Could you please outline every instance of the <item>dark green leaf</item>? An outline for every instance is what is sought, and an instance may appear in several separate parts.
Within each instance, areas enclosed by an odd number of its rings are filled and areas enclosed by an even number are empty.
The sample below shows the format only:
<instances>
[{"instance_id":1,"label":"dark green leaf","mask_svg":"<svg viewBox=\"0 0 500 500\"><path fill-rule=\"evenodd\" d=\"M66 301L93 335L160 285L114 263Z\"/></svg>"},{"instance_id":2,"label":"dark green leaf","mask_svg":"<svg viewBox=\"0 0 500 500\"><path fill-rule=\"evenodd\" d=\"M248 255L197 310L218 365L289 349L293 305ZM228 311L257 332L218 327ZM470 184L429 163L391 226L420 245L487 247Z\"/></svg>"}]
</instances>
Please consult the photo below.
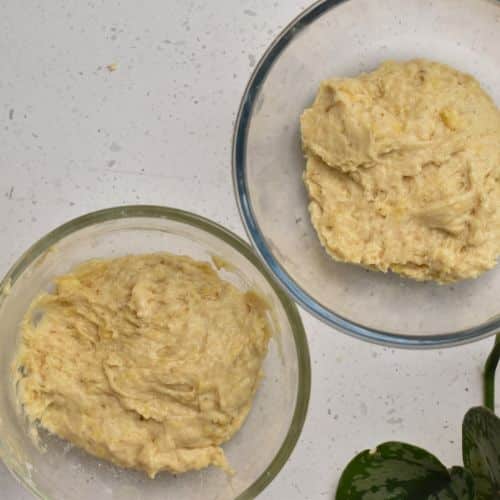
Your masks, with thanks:
<instances>
[{"instance_id":1,"label":"dark green leaf","mask_svg":"<svg viewBox=\"0 0 500 500\"><path fill-rule=\"evenodd\" d=\"M475 499L475 485L473 476L469 471L461 467L452 467L449 472L451 479L450 483L445 488L440 491L430 495L427 500L452 500L471 499Z\"/></svg>"},{"instance_id":2,"label":"dark green leaf","mask_svg":"<svg viewBox=\"0 0 500 500\"><path fill-rule=\"evenodd\" d=\"M336 500L443 500L447 499L462 500L474 500L474 495L471 480L467 473L458 468L453 468L451 474L436 457L424 450L409 444L394 442L389 442L381 445L373 452L366 450L355 457L348 465L341 476L336 495ZM458 496L458 491L463 492L463 496Z\"/></svg>"},{"instance_id":3,"label":"dark green leaf","mask_svg":"<svg viewBox=\"0 0 500 500\"><path fill-rule=\"evenodd\" d=\"M462 431L463 439L463 459L465 467L471 471L475 480L478 500L485 500L500 499L500 419L491 411L483 407L469 409L464 418Z\"/></svg>"}]
</instances>

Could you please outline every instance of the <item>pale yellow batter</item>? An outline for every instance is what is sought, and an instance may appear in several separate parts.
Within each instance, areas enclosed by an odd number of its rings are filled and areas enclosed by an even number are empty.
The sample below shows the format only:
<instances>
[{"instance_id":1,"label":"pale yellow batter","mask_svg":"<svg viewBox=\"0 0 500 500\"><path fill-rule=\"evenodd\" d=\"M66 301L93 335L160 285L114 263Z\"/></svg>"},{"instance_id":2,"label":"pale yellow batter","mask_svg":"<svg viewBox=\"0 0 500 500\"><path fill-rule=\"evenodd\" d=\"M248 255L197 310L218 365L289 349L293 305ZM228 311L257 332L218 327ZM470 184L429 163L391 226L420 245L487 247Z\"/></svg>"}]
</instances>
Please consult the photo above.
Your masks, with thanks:
<instances>
[{"instance_id":1,"label":"pale yellow batter","mask_svg":"<svg viewBox=\"0 0 500 500\"><path fill-rule=\"evenodd\" d=\"M352 79L332 79L322 82L314 103L301 117L302 141L308 164L304 176L310 199L310 216L322 244L333 258L383 271L390 270L415 279L448 282L475 277L494 266L500 253L500 111L474 78L444 65L423 60L416 60L404 63L387 62L375 71Z\"/></svg>"},{"instance_id":2,"label":"pale yellow batter","mask_svg":"<svg viewBox=\"0 0 500 500\"><path fill-rule=\"evenodd\" d=\"M33 303L23 322L20 350L15 363L18 397L29 419L96 456L122 466L146 471L152 477L161 470L179 473L212 465L230 469L220 445L232 437L246 419L261 375L261 364L266 354L270 334L266 303L254 292L241 292L228 282L221 280L209 264L195 261L189 258L162 253L88 262L56 280L56 292L42 296Z\"/></svg>"}]
</instances>

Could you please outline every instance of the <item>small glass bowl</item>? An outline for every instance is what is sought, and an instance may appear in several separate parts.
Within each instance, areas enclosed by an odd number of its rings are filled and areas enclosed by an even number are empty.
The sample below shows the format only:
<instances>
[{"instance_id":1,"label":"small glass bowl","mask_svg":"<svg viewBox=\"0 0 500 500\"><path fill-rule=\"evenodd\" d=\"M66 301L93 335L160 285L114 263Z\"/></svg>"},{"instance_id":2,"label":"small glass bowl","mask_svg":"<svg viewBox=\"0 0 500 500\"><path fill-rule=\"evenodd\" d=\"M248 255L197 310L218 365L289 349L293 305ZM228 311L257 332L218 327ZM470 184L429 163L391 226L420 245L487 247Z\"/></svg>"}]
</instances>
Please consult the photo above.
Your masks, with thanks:
<instances>
[{"instance_id":1,"label":"small glass bowl","mask_svg":"<svg viewBox=\"0 0 500 500\"><path fill-rule=\"evenodd\" d=\"M446 286L429 283L417 283L393 274L371 272L358 267L333 261L322 248L310 221L307 194L302 179L305 163L300 144L299 116L312 102L321 80L334 76L346 77L373 70L385 59L404 60L422 57L444 62L474 75L500 105L500 74L497 70L500 60L500 32L498 25L500 1L438 0L424 2L417 0L388 0L382 3L369 0L323 0L317 2L292 21L272 43L256 67L243 96L235 126L233 145L233 181L241 216L249 237L268 267L294 299L312 314L336 329L365 340L387 345L412 348L441 347L462 344L489 336L500 330L500 266L477 279Z\"/></svg>"},{"instance_id":2,"label":"small glass bowl","mask_svg":"<svg viewBox=\"0 0 500 500\"><path fill-rule=\"evenodd\" d=\"M44 499L86 500L91 499L190 499L252 499L268 485L288 459L299 437L307 411L310 389L310 361L305 333L296 306L276 284L268 272L246 243L222 227L201 217L175 209L152 206L127 206L98 211L68 222L47 235L31 247L9 271L0 286L0 457L14 476L33 493ZM53 436L46 435L41 444L47 450L42 453L29 436L27 422L17 411L11 373L11 366L19 335L19 324L30 303L41 291L50 289L53 278L70 270L74 265L90 259L162 251L187 255L196 259L209 260L216 255L232 266L219 271L222 278L230 281L242 290L251 288L259 290L272 304L274 333L264 365L265 376L256 395L252 409L241 430L223 447L236 475L231 478L216 468L175 476L162 472L153 480L138 472L122 469L97 459Z\"/></svg>"}]
</instances>

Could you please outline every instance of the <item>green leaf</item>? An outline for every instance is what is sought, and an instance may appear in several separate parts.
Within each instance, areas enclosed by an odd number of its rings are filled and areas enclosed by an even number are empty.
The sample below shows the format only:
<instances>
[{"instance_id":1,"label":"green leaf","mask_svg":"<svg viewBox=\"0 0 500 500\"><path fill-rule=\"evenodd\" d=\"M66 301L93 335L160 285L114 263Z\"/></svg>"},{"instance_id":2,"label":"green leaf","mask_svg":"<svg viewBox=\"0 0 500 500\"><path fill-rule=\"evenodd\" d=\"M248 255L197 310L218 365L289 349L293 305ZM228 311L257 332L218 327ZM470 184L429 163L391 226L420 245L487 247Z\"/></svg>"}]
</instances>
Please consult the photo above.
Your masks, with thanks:
<instances>
[{"instance_id":1,"label":"green leaf","mask_svg":"<svg viewBox=\"0 0 500 500\"><path fill-rule=\"evenodd\" d=\"M464 418L462 429L463 441L463 459L465 467L471 471L475 480L478 500L485 500L500 499L500 419L491 411L483 407L477 407L469 410Z\"/></svg>"},{"instance_id":2,"label":"green leaf","mask_svg":"<svg viewBox=\"0 0 500 500\"><path fill-rule=\"evenodd\" d=\"M381 445L373 452L366 450L357 455L348 465L341 476L336 495L336 500L445 500L449 499L458 500L474 500L474 489L473 480L467 472L460 468L454 468L450 471L433 455L422 449L409 444L396 442L388 442Z\"/></svg>"},{"instance_id":3,"label":"green leaf","mask_svg":"<svg viewBox=\"0 0 500 500\"><path fill-rule=\"evenodd\" d=\"M483 376L484 384L484 405L492 411L495 412L495 375L500 356L500 334L497 334L494 346L486 362Z\"/></svg>"},{"instance_id":4,"label":"green leaf","mask_svg":"<svg viewBox=\"0 0 500 500\"><path fill-rule=\"evenodd\" d=\"M450 483L445 488L438 492L429 496L427 500L448 500L471 499L475 499L475 483L472 474L467 470L461 467L452 467L449 471L451 479Z\"/></svg>"}]
</instances>

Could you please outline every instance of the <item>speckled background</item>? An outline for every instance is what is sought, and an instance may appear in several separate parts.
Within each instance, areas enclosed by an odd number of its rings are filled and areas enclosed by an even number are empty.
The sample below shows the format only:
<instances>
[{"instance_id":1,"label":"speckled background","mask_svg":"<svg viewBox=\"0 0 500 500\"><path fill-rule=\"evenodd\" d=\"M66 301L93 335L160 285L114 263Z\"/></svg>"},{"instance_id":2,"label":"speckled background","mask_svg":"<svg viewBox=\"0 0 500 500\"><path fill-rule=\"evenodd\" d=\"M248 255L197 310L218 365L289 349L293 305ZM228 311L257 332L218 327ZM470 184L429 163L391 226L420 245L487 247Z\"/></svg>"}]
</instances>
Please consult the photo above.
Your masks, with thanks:
<instances>
[{"instance_id":1,"label":"speckled background","mask_svg":"<svg viewBox=\"0 0 500 500\"><path fill-rule=\"evenodd\" d=\"M198 212L244 236L234 199L230 171L230 151L233 125L240 98L255 63L279 30L307 5L298 0L147 1L32 1L4 0L0 6L0 273L4 273L24 249L52 228L71 218L92 210L124 203L164 204ZM331 498L341 469L355 452L388 439L408 440L433 450L449 465L460 462L460 424L466 408L481 402L480 370L492 340L446 351L414 352L396 351L363 343L333 331L304 313L312 357L313 383L309 415L300 440L287 466L259 498L292 500ZM31 499L0 465L0 497L9 500ZM116 63L116 72L106 68Z\"/></svg>"}]
</instances>

